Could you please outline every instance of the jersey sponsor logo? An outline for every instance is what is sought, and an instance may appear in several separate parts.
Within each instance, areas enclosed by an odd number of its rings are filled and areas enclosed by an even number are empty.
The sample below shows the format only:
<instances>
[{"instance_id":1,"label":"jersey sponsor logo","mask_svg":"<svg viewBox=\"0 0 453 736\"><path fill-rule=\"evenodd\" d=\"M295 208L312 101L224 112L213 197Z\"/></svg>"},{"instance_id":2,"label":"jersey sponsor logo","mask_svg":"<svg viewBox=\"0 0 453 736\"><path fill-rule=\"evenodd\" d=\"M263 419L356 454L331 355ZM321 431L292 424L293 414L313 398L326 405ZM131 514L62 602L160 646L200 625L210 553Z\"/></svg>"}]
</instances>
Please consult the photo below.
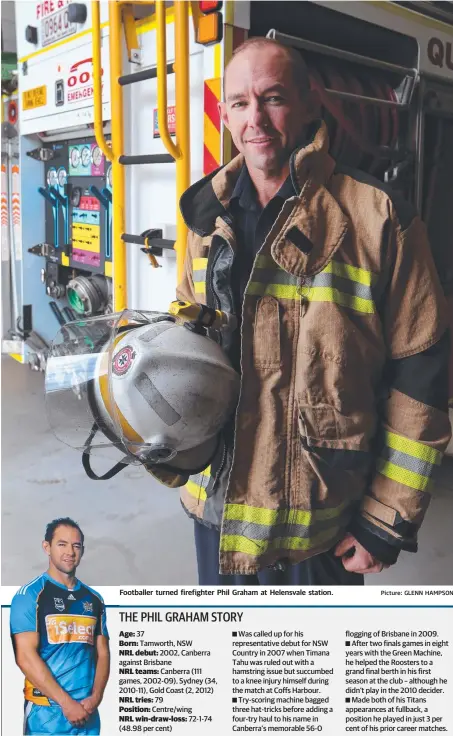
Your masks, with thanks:
<instances>
[{"instance_id":1,"label":"jersey sponsor logo","mask_svg":"<svg viewBox=\"0 0 453 736\"><path fill-rule=\"evenodd\" d=\"M68 596L67 600L73 600L73 601L77 599L72 595L72 593Z\"/></svg>"},{"instance_id":2,"label":"jersey sponsor logo","mask_svg":"<svg viewBox=\"0 0 453 736\"><path fill-rule=\"evenodd\" d=\"M92 616L78 615L48 615L45 619L47 632L47 636L49 644L82 643L93 645L96 625L96 618Z\"/></svg>"},{"instance_id":3,"label":"jersey sponsor logo","mask_svg":"<svg viewBox=\"0 0 453 736\"><path fill-rule=\"evenodd\" d=\"M55 606L56 609L61 612L65 610L65 606L64 601L60 598L54 598L54 602Z\"/></svg>"},{"instance_id":4,"label":"jersey sponsor logo","mask_svg":"<svg viewBox=\"0 0 453 736\"><path fill-rule=\"evenodd\" d=\"M93 613L93 603L91 602L83 601L83 608L85 613Z\"/></svg>"}]
</instances>

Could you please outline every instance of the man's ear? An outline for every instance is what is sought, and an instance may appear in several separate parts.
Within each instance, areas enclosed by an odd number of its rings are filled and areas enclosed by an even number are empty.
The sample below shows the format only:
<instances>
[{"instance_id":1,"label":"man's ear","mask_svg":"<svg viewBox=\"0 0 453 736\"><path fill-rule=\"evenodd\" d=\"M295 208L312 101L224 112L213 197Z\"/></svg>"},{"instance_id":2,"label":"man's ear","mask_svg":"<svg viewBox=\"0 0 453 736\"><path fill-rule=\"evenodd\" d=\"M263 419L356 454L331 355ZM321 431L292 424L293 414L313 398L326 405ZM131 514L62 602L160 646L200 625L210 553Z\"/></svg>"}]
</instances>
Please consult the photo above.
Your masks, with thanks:
<instances>
[{"instance_id":1,"label":"man's ear","mask_svg":"<svg viewBox=\"0 0 453 736\"><path fill-rule=\"evenodd\" d=\"M218 106L218 110L221 118L224 124L229 131L230 129L228 117L227 106L225 102L219 102L217 106Z\"/></svg>"},{"instance_id":2,"label":"man's ear","mask_svg":"<svg viewBox=\"0 0 453 736\"><path fill-rule=\"evenodd\" d=\"M50 543L46 541L43 541L42 543L42 547L45 553L49 556L50 554Z\"/></svg>"},{"instance_id":3,"label":"man's ear","mask_svg":"<svg viewBox=\"0 0 453 736\"><path fill-rule=\"evenodd\" d=\"M82 544L81 551L81 558L83 557L85 549L83 545Z\"/></svg>"}]
</instances>

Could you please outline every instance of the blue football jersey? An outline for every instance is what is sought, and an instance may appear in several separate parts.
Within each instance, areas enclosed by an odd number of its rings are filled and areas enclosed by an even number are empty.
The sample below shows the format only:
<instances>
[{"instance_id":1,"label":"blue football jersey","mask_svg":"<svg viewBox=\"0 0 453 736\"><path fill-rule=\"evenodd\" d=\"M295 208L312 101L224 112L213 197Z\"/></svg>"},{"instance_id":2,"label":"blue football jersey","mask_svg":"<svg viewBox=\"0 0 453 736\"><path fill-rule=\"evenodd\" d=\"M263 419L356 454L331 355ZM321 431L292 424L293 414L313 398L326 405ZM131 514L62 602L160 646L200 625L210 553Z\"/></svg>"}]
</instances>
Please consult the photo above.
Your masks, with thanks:
<instances>
[{"instance_id":1,"label":"blue football jersey","mask_svg":"<svg viewBox=\"0 0 453 736\"><path fill-rule=\"evenodd\" d=\"M96 591L78 581L72 590L52 579L48 574L44 573L20 589L14 597L11 606L10 622L12 635L27 632L39 632L39 655L47 665L58 684L75 700L81 700L91 694L94 681L96 661L96 637L100 635L108 637L105 608L102 598ZM55 704L26 679L24 691L25 699L39 705Z\"/></svg>"}]
</instances>

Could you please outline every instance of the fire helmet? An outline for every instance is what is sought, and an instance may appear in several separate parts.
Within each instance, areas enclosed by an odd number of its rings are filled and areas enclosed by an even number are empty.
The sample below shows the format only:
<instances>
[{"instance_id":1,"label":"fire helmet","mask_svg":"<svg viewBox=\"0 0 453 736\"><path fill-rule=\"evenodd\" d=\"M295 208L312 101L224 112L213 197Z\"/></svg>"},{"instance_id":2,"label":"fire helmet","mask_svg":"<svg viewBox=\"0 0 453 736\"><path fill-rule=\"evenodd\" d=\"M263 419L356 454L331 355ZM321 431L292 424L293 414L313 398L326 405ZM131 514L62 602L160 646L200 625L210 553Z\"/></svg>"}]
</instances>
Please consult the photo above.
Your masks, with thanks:
<instances>
[{"instance_id":1,"label":"fire helmet","mask_svg":"<svg viewBox=\"0 0 453 736\"><path fill-rule=\"evenodd\" d=\"M94 450L115 447L125 454L121 464L139 462L147 466L160 465L180 471L197 472L209 463L216 449L220 432L232 414L237 404L240 379L220 345L211 338L190 329L181 321L167 314L126 310L121 313L70 323L62 326L52 345L46 367L46 403L50 424L56 436L65 443L83 451L85 458Z\"/></svg>"}]
</instances>

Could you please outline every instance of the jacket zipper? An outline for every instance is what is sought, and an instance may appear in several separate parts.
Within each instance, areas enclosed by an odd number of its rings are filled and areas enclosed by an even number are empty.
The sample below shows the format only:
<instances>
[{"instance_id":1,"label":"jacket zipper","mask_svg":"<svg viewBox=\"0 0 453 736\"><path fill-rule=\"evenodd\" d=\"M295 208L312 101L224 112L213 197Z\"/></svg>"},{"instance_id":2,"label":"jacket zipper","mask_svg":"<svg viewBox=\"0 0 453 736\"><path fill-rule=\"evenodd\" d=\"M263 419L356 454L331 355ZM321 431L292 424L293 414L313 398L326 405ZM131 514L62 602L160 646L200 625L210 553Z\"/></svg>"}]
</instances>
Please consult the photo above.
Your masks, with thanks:
<instances>
[{"instance_id":1,"label":"jacket zipper","mask_svg":"<svg viewBox=\"0 0 453 736\"><path fill-rule=\"evenodd\" d=\"M210 271L210 286L211 292L214 298L215 304L215 308L220 310L221 306L220 299L214 287L214 282L213 275L215 266L219 258L222 249L219 249L215 256L215 258L212 264ZM227 245L224 240L224 246Z\"/></svg>"},{"instance_id":2,"label":"jacket zipper","mask_svg":"<svg viewBox=\"0 0 453 736\"><path fill-rule=\"evenodd\" d=\"M223 444L223 450L221 462L215 476L213 486L213 492L217 484L221 473L225 465L227 453L227 444L224 437L222 438Z\"/></svg>"},{"instance_id":3,"label":"jacket zipper","mask_svg":"<svg viewBox=\"0 0 453 736\"><path fill-rule=\"evenodd\" d=\"M209 293L214 297L214 304L209 304L209 300L207 298L208 305L220 310L222 309L220 297L218 295L215 289L213 276L215 269L215 267L224 249L226 248L230 250L234 258L234 253L232 248L226 240L219 235L218 237L221 242L221 244L218 249L211 264L209 266ZM232 308L232 312L234 313L234 299L230 284L230 279L226 285L228 300ZM224 218L225 222L229 225L231 225L230 219ZM231 265L229 271L231 276ZM221 340L219 344L222 344Z\"/></svg>"},{"instance_id":4,"label":"jacket zipper","mask_svg":"<svg viewBox=\"0 0 453 736\"><path fill-rule=\"evenodd\" d=\"M216 264L224 248L229 248L231 252L233 250L229 244L220 236L218 236L222 241L222 245L216 253L210 269L210 280L209 284L211 293L214 299L215 304L215 308L221 310L221 301L214 286L214 282L213 275ZM213 487L213 493L214 493L222 471L225 465L227 456L227 442L222 429L223 449L222 458L218 469L215 476ZM231 290L230 283L227 283L229 303L234 307L234 302ZM232 222L228 216L222 218L231 228ZM222 338L219 334L219 344L222 345Z\"/></svg>"}]
</instances>

